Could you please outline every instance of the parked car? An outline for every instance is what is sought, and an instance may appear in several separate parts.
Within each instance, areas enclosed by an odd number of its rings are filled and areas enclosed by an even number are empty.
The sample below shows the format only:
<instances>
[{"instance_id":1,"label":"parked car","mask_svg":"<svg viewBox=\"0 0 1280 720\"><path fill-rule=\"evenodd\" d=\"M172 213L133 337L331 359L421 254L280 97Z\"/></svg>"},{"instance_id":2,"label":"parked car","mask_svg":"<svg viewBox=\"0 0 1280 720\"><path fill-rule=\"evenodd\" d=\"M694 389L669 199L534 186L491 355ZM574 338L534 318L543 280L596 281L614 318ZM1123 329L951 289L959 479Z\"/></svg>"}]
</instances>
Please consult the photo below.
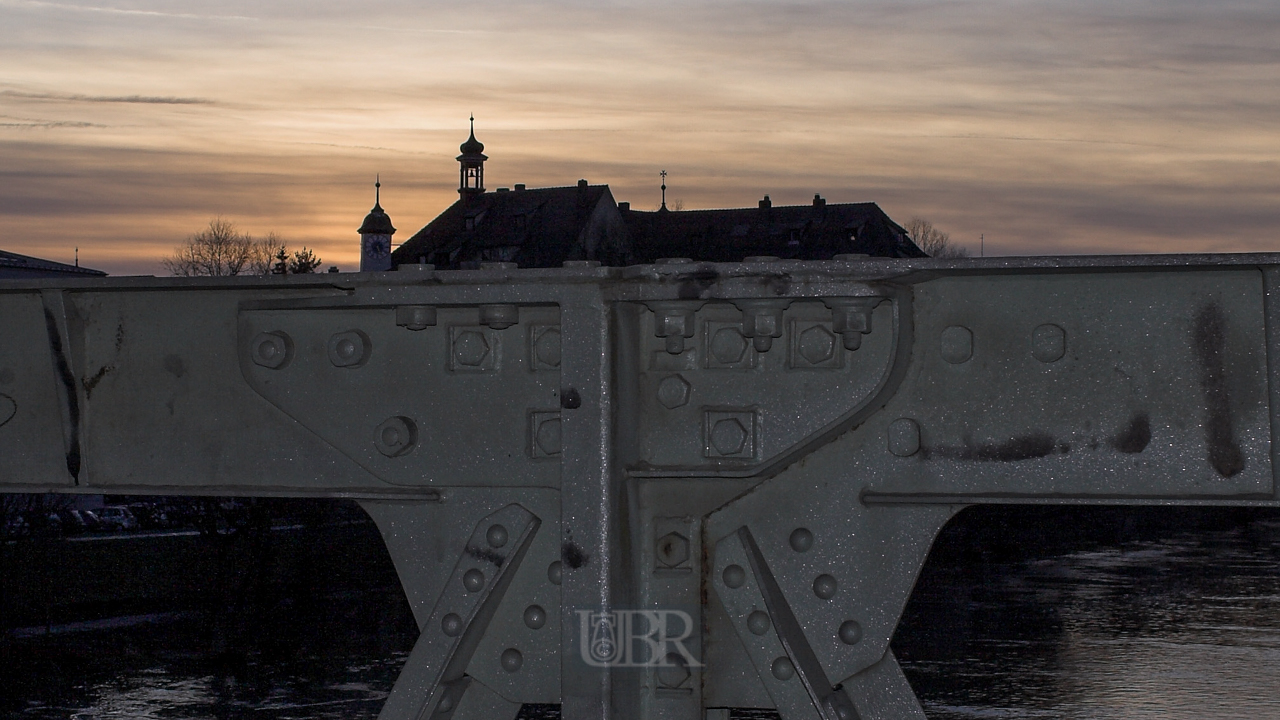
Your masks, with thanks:
<instances>
[{"instance_id":1,"label":"parked car","mask_svg":"<svg viewBox=\"0 0 1280 720\"><path fill-rule=\"evenodd\" d=\"M103 530L115 530L130 531L135 530L139 527L137 519L127 507L121 506L108 506L97 510L97 516Z\"/></svg>"},{"instance_id":2,"label":"parked car","mask_svg":"<svg viewBox=\"0 0 1280 720\"><path fill-rule=\"evenodd\" d=\"M84 520L78 510L70 509L65 509L58 512L58 515L61 520L61 527L64 534L71 535L82 534L88 529Z\"/></svg>"}]
</instances>

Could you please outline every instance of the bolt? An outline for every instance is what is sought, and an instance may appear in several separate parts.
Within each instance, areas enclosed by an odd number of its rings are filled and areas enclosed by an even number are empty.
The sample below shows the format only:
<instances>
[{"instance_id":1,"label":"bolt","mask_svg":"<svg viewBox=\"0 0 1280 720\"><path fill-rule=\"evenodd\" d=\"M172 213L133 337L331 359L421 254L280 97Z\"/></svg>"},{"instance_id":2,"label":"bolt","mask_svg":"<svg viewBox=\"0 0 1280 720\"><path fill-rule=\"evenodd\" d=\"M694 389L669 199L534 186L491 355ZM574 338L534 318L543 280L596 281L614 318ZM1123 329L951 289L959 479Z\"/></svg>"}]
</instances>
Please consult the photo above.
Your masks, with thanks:
<instances>
[{"instance_id":1,"label":"bolt","mask_svg":"<svg viewBox=\"0 0 1280 720\"><path fill-rule=\"evenodd\" d=\"M480 305L480 324L488 326L496 330L501 330L519 323L519 306L502 304L500 305Z\"/></svg>"},{"instance_id":2,"label":"bolt","mask_svg":"<svg viewBox=\"0 0 1280 720\"><path fill-rule=\"evenodd\" d=\"M515 673L521 668L523 661L523 657L519 650L512 648L508 648L501 654L500 663L503 669L510 673Z\"/></svg>"},{"instance_id":3,"label":"bolt","mask_svg":"<svg viewBox=\"0 0 1280 720\"><path fill-rule=\"evenodd\" d=\"M358 330L349 330L332 335L328 342L328 356L332 364L337 367L360 367L367 361L371 348L371 344L367 335Z\"/></svg>"},{"instance_id":4,"label":"bolt","mask_svg":"<svg viewBox=\"0 0 1280 720\"><path fill-rule=\"evenodd\" d=\"M557 416L540 421L535 434L535 440L540 450L547 455L559 455L562 449L561 420Z\"/></svg>"},{"instance_id":5,"label":"bolt","mask_svg":"<svg viewBox=\"0 0 1280 720\"><path fill-rule=\"evenodd\" d=\"M732 589L738 589L744 585L746 577L744 569L740 566L735 564L731 564L725 568L722 574L723 581L726 586Z\"/></svg>"},{"instance_id":6,"label":"bolt","mask_svg":"<svg viewBox=\"0 0 1280 720\"><path fill-rule=\"evenodd\" d=\"M892 422L888 428L888 449L895 455L902 457L910 457L920 450L920 429L917 422L908 418L901 418Z\"/></svg>"},{"instance_id":7,"label":"bolt","mask_svg":"<svg viewBox=\"0 0 1280 720\"><path fill-rule=\"evenodd\" d=\"M746 430L737 418L725 418L716 422L711 431L710 439L712 447L721 455L727 456L742 453L748 437Z\"/></svg>"},{"instance_id":8,"label":"bolt","mask_svg":"<svg viewBox=\"0 0 1280 720\"><path fill-rule=\"evenodd\" d=\"M813 591L817 597L824 600L828 600L835 595L837 588L837 582L834 577L828 574L818 575L813 582Z\"/></svg>"},{"instance_id":9,"label":"bolt","mask_svg":"<svg viewBox=\"0 0 1280 720\"><path fill-rule=\"evenodd\" d=\"M966 362L972 357L973 349L973 338L972 333L968 328L954 324L942 331L940 338L940 354L945 361L951 364L958 364Z\"/></svg>"},{"instance_id":10,"label":"bolt","mask_svg":"<svg viewBox=\"0 0 1280 720\"><path fill-rule=\"evenodd\" d=\"M733 303L743 314L743 321L742 333L745 337L752 338L753 346L757 352L763 353L771 350L773 338L781 337L783 329L783 312L789 306L790 300L760 300L741 300Z\"/></svg>"},{"instance_id":11,"label":"bolt","mask_svg":"<svg viewBox=\"0 0 1280 720\"><path fill-rule=\"evenodd\" d=\"M412 306L396 306L396 322L398 326L405 327L412 331L418 331L437 324L437 314L436 307L420 305ZM420 267L415 265L401 265L400 268L411 267Z\"/></svg>"},{"instance_id":12,"label":"bolt","mask_svg":"<svg viewBox=\"0 0 1280 720\"><path fill-rule=\"evenodd\" d=\"M674 653L668 653L656 673L659 684L669 688L678 688L690 679L691 674L686 661L681 655Z\"/></svg>"},{"instance_id":13,"label":"bolt","mask_svg":"<svg viewBox=\"0 0 1280 720\"><path fill-rule=\"evenodd\" d=\"M495 524L490 527L486 534L486 539L489 545L494 548L501 548L508 542L508 530L502 524Z\"/></svg>"},{"instance_id":14,"label":"bolt","mask_svg":"<svg viewBox=\"0 0 1280 720\"><path fill-rule=\"evenodd\" d=\"M464 366L474 367L480 366L489 354L490 347L483 333L471 330L459 332L454 341L454 356L457 363Z\"/></svg>"},{"instance_id":15,"label":"bolt","mask_svg":"<svg viewBox=\"0 0 1280 720\"><path fill-rule=\"evenodd\" d=\"M703 304L678 301L665 301L648 304L655 315L655 333L657 337L665 338L665 349L669 354L678 355L684 351L684 338L693 337L695 325L694 312Z\"/></svg>"},{"instance_id":16,"label":"bolt","mask_svg":"<svg viewBox=\"0 0 1280 720\"><path fill-rule=\"evenodd\" d=\"M801 527L794 530L789 537L789 544L794 551L803 553L810 549L813 543L813 533L806 528Z\"/></svg>"},{"instance_id":17,"label":"bolt","mask_svg":"<svg viewBox=\"0 0 1280 720\"><path fill-rule=\"evenodd\" d=\"M549 582L555 585L561 585L562 579L562 565L561 561L555 561L548 566L547 574Z\"/></svg>"},{"instance_id":18,"label":"bolt","mask_svg":"<svg viewBox=\"0 0 1280 720\"><path fill-rule=\"evenodd\" d=\"M660 382L657 392L657 396L660 403L670 411L684 405L688 402L690 393L690 385L681 375L672 375L665 378Z\"/></svg>"},{"instance_id":19,"label":"bolt","mask_svg":"<svg viewBox=\"0 0 1280 720\"><path fill-rule=\"evenodd\" d=\"M853 620L848 620L841 624L839 631L839 636L844 643L850 645L856 644L862 638L862 629L859 623Z\"/></svg>"},{"instance_id":20,"label":"bolt","mask_svg":"<svg viewBox=\"0 0 1280 720\"><path fill-rule=\"evenodd\" d=\"M1066 343L1065 332L1061 327L1053 324L1043 324L1034 329L1032 336L1032 354L1038 360L1044 363L1053 363L1064 356Z\"/></svg>"},{"instance_id":21,"label":"bolt","mask_svg":"<svg viewBox=\"0 0 1280 720\"><path fill-rule=\"evenodd\" d=\"M453 613L449 613L442 618L441 625L442 632L446 635L451 637L455 637L460 634L463 628L463 622L459 615Z\"/></svg>"},{"instance_id":22,"label":"bolt","mask_svg":"<svg viewBox=\"0 0 1280 720\"><path fill-rule=\"evenodd\" d=\"M859 297L857 298L833 298L822 301L832 310L833 324L833 331L841 335L844 347L852 351L860 348L863 335L872 332L872 311L884 299L880 297Z\"/></svg>"},{"instance_id":23,"label":"bolt","mask_svg":"<svg viewBox=\"0 0 1280 720\"><path fill-rule=\"evenodd\" d=\"M559 367L562 359L561 348L561 335L559 330L555 328L548 328L538 335L534 345L534 355L538 362L549 367Z\"/></svg>"},{"instance_id":24,"label":"bolt","mask_svg":"<svg viewBox=\"0 0 1280 720\"><path fill-rule=\"evenodd\" d=\"M747 619L747 628L754 634L758 636L764 635L770 628L771 622L769 615L765 612L757 610L751 613Z\"/></svg>"},{"instance_id":25,"label":"bolt","mask_svg":"<svg viewBox=\"0 0 1280 720\"><path fill-rule=\"evenodd\" d=\"M656 553L659 563L668 568L674 568L684 564L689 560L690 555L689 540L680 534L675 532L669 532L656 540Z\"/></svg>"},{"instance_id":26,"label":"bolt","mask_svg":"<svg viewBox=\"0 0 1280 720\"><path fill-rule=\"evenodd\" d=\"M818 365L831 359L834 353L834 335L823 326L815 325L801 332L798 341L798 351L802 358L812 365Z\"/></svg>"},{"instance_id":27,"label":"bolt","mask_svg":"<svg viewBox=\"0 0 1280 720\"><path fill-rule=\"evenodd\" d=\"M531 629L535 630L540 629L545 625L547 618L547 613L541 606L535 605L531 605L526 608L523 615L524 623Z\"/></svg>"},{"instance_id":28,"label":"bolt","mask_svg":"<svg viewBox=\"0 0 1280 720\"><path fill-rule=\"evenodd\" d=\"M275 332L260 332L254 338L251 344L251 356L255 364L272 369L278 369L284 367L291 358L292 343L290 337L284 332L277 331Z\"/></svg>"},{"instance_id":29,"label":"bolt","mask_svg":"<svg viewBox=\"0 0 1280 720\"><path fill-rule=\"evenodd\" d=\"M785 657L778 657L771 665L771 672L775 678L782 681L786 681L795 675L795 668L791 661Z\"/></svg>"},{"instance_id":30,"label":"bolt","mask_svg":"<svg viewBox=\"0 0 1280 720\"><path fill-rule=\"evenodd\" d=\"M710 345L710 352L717 362L724 364L734 364L741 361L745 352L747 344L742 334L737 328L729 327L723 327L713 335Z\"/></svg>"},{"instance_id":31,"label":"bolt","mask_svg":"<svg viewBox=\"0 0 1280 720\"><path fill-rule=\"evenodd\" d=\"M466 572L463 577L463 583L465 588L470 592L478 592L484 587L485 581L483 573L477 569L471 569Z\"/></svg>"},{"instance_id":32,"label":"bolt","mask_svg":"<svg viewBox=\"0 0 1280 720\"><path fill-rule=\"evenodd\" d=\"M386 420L377 427L374 435L375 445L379 452L388 457L397 457L407 454L412 451L417 442L416 424L409 418L401 416L396 416Z\"/></svg>"}]
</instances>

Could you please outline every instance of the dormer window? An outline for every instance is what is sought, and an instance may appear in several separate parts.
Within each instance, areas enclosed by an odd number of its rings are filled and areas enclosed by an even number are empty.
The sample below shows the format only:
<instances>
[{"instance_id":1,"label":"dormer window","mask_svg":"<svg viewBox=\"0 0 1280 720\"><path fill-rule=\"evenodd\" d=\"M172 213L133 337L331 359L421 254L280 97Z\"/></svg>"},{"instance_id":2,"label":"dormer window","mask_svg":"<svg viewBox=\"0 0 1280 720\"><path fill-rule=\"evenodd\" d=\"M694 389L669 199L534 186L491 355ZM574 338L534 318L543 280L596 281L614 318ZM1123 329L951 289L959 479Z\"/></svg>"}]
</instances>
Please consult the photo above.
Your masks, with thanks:
<instances>
[{"instance_id":1,"label":"dormer window","mask_svg":"<svg viewBox=\"0 0 1280 720\"><path fill-rule=\"evenodd\" d=\"M476 217L465 217L465 230L470 231L475 229Z\"/></svg>"}]
</instances>

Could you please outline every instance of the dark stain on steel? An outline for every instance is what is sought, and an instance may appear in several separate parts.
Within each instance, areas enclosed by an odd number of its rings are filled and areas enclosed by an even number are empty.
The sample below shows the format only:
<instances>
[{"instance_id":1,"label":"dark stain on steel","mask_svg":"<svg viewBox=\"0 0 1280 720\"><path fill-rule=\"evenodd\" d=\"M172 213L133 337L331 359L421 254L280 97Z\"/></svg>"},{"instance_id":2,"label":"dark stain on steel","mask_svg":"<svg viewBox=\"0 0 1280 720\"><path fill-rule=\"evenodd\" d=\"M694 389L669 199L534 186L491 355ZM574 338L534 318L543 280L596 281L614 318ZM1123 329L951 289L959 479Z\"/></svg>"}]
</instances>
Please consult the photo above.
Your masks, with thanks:
<instances>
[{"instance_id":1,"label":"dark stain on steel","mask_svg":"<svg viewBox=\"0 0 1280 720\"><path fill-rule=\"evenodd\" d=\"M578 546L571 539L563 543L561 554L563 563L572 569L578 569L585 565L589 562L589 556Z\"/></svg>"},{"instance_id":2,"label":"dark stain on steel","mask_svg":"<svg viewBox=\"0 0 1280 720\"><path fill-rule=\"evenodd\" d=\"M86 398L90 397L97 384L101 381L106 374L115 369L113 365L101 367L93 376L85 378L82 382L86 394Z\"/></svg>"},{"instance_id":3,"label":"dark stain on steel","mask_svg":"<svg viewBox=\"0 0 1280 720\"><path fill-rule=\"evenodd\" d=\"M1058 443L1049 433L1035 432L1000 443L974 443L967 437L964 445L959 447L939 447L928 450L926 455L936 455L945 459L987 462L1011 462L1045 457L1055 452L1066 454L1071 450L1067 443Z\"/></svg>"},{"instance_id":4,"label":"dark stain on steel","mask_svg":"<svg viewBox=\"0 0 1280 720\"><path fill-rule=\"evenodd\" d=\"M720 274L712 265L705 265L689 273L684 273L678 276L678 298L686 300L699 299L718 279Z\"/></svg>"},{"instance_id":5,"label":"dark stain on steel","mask_svg":"<svg viewBox=\"0 0 1280 720\"><path fill-rule=\"evenodd\" d=\"M78 437L80 413L76 383L63 347L57 322L51 310L46 307L44 310L47 333L54 358L57 375L66 390L70 430L69 447L66 456L66 467L77 485L82 461L80 442Z\"/></svg>"},{"instance_id":6,"label":"dark stain on steel","mask_svg":"<svg viewBox=\"0 0 1280 720\"><path fill-rule=\"evenodd\" d=\"M789 274L782 273L765 276L761 279L761 283L771 292L776 296L782 296L788 294L791 288L791 278Z\"/></svg>"},{"instance_id":7,"label":"dark stain on steel","mask_svg":"<svg viewBox=\"0 0 1280 720\"><path fill-rule=\"evenodd\" d=\"M562 391L560 397L562 409L577 409L581 407L582 401L581 396L575 388L569 388Z\"/></svg>"},{"instance_id":8,"label":"dark stain on steel","mask_svg":"<svg viewBox=\"0 0 1280 720\"><path fill-rule=\"evenodd\" d=\"M1115 435L1109 442L1111 447L1123 453L1142 453L1151 441L1151 428L1148 414L1144 412L1134 416L1127 427Z\"/></svg>"},{"instance_id":9,"label":"dark stain on steel","mask_svg":"<svg viewBox=\"0 0 1280 720\"><path fill-rule=\"evenodd\" d=\"M1221 477L1234 477L1245 468L1244 454L1233 437L1233 422L1226 382L1224 357L1226 320L1219 305L1211 303L1202 307L1196 315L1191 337L1192 348L1200 364L1200 383L1204 398L1205 411L1204 424L1210 464Z\"/></svg>"},{"instance_id":10,"label":"dark stain on steel","mask_svg":"<svg viewBox=\"0 0 1280 720\"><path fill-rule=\"evenodd\" d=\"M472 557L478 560L491 563L497 568L501 568L505 561L505 556L499 553L487 548L468 546L465 551Z\"/></svg>"},{"instance_id":11,"label":"dark stain on steel","mask_svg":"<svg viewBox=\"0 0 1280 720\"><path fill-rule=\"evenodd\" d=\"M181 357L175 354L169 354L164 359L163 366L166 371L180 379L185 373L185 364Z\"/></svg>"}]
</instances>

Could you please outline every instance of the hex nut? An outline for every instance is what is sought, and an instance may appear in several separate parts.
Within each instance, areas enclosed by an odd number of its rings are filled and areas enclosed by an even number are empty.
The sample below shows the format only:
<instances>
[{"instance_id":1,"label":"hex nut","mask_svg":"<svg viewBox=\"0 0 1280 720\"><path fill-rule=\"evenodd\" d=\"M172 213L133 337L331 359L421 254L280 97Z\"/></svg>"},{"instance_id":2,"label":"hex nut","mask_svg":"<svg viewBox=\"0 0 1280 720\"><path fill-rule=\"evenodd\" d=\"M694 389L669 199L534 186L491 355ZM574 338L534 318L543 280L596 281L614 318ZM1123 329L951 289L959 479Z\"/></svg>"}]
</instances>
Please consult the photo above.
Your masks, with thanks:
<instances>
[{"instance_id":1,"label":"hex nut","mask_svg":"<svg viewBox=\"0 0 1280 720\"><path fill-rule=\"evenodd\" d=\"M835 346L835 339L833 334L824 327L816 324L801 332L798 341L797 350L801 357L810 364L817 365L824 363L833 357Z\"/></svg>"},{"instance_id":2,"label":"hex nut","mask_svg":"<svg viewBox=\"0 0 1280 720\"><path fill-rule=\"evenodd\" d=\"M535 441L540 451L549 456L560 454L562 449L562 440L561 421L559 417L550 417L539 422L535 435Z\"/></svg>"},{"instance_id":3,"label":"hex nut","mask_svg":"<svg viewBox=\"0 0 1280 720\"><path fill-rule=\"evenodd\" d=\"M947 362L951 364L960 364L966 362L972 357L973 349L973 334L968 328L958 325L953 325L943 330L940 336L940 355Z\"/></svg>"},{"instance_id":4,"label":"hex nut","mask_svg":"<svg viewBox=\"0 0 1280 720\"><path fill-rule=\"evenodd\" d=\"M677 374L666 377L658 385L657 396L660 403L669 410L673 410L688 403L691 387L683 377Z\"/></svg>"},{"instance_id":5,"label":"hex nut","mask_svg":"<svg viewBox=\"0 0 1280 720\"><path fill-rule=\"evenodd\" d=\"M1052 363L1062 358L1065 354L1066 344L1065 331L1059 326L1052 324L1042 324L1034 329L1031 340L1032 354L1036 359L1043 363Z\"/></svg>"},{"instance_id":6,"label":"hex nut","mask_svg":"<svg viewBox=\"0 0 1280 720\"><path fill-rule=\"evenodd\" d=\"M423 305L402 305L395 308L397 325L413 331L418 331L437 324L437 311L435 307ZM412 264L400 265L400 268L410 268L421 267L421 265Z\"/></svg>"},{"instance_id":7,"label":"hex nut","mask_svg":"<svg viewBox=\"0 0 1280 720\"><path fill-rule=\"evenodd\" d=\"M737 418L725 418L716 421L711 430L710 441L712 446L719 455L729 456L741 453L745 447L748 436L747 430Z\"/></svg>"},{"instance_id":8,"label":"hex nut","mask_svg":"<svg viewBox=\"0 0 1280 720\"><path fill-rule=\"evenodd\" d=\"M413 450L418 441L416 425L411 418L400 416L395 416L386 420L375 429L374 438L375 446L379 452L388 457L397 457L407 454Z\"/></svg>"},{"instance_id":9,"label":"hex nut","mask_svg":"<svg viewBox=\"0 0 1280 720\"><path fill-rule=\"evenodd\" d=\"M890 424L887 431L888 450L895 455L901 457L909 457L914 455L919 451L921 442L919 425L915 420L907 418L900 418Z\"/></svg>"},{"instance_id":10,"label":"hex nut","mask_svg":"<svg viewBox=\"0 0 1280 720\"><path fill-rule=\"evenodd\" d=\"M684 658L677 653L669 653L664 657L663 662L659 665L656 673L658 681L662 686L669 688L679 688L689 680L691 673Z\"/></svg>"},{"instance_id":11,"label":"hex nut","mask_svg":"<svg viewBox=\"0 0 1280 720\"><path fill-rule=\"evenodd\" d=\"M709 347L712 356L719 364L730 365L741 362L747 347L747 343L740 330L733 327L722 327L713 334Z\"/></svg>"},{"instance_id":12,"label":"hex nut","mask_svg":"<svg viewBox=\"0 0 1280 720\"><path fill-rule=\"evenodd\" d=\"M459 365L470 367L479 367L490 353L490 346L483 333L473 330L469 330L458 333L454 341L454 358Z\"/></svg>"},{"instance_id":13,"label":"hex nut","mask_svg":"<svg viewBox=\"0 0 1280 720\"><path fill-rule=\"evenodd\" d=\"M259 332L251 342L250 351L253 362L258 365L271 369L279 369L288 364L292 357L292 341L288 334L281 331Z\"/></svg>"},{"instance_id":14,"label":"hex nut","mask_svg":"<svg viewBox=\"0 0 1280 720\"><path fill-rule=\"evenodd\" d=\"M546 367L553 368L559 368L562 359L561 336L559 329L552 327L545 329L538 334L534 342L534 356L537 362Z\"/></svg>"},{"instance_id":15,"label":"hex nut","mask_svg":"<svg viewBox=\"0 0 1280 720\"><path fill-rule=\"evenodd\" d=\"M655 546L656 557L660 565L667 568L675 568L686 564L690 556L689 540L678 532L670 532L657 539Z\"/></svg>"},{"instance_id":16,"label":"hex nut","mask_svg":"<svg viewBox=\"0 0 1280 720\"><path fill-rule=\"evenodd\" d=\"M327 347L329 360L336 367L356 368L362 366L367 362L371 349L371 342L366 334L358 330L350 330L333 334L328 342Z\"/></svg>"}]
</instances>

